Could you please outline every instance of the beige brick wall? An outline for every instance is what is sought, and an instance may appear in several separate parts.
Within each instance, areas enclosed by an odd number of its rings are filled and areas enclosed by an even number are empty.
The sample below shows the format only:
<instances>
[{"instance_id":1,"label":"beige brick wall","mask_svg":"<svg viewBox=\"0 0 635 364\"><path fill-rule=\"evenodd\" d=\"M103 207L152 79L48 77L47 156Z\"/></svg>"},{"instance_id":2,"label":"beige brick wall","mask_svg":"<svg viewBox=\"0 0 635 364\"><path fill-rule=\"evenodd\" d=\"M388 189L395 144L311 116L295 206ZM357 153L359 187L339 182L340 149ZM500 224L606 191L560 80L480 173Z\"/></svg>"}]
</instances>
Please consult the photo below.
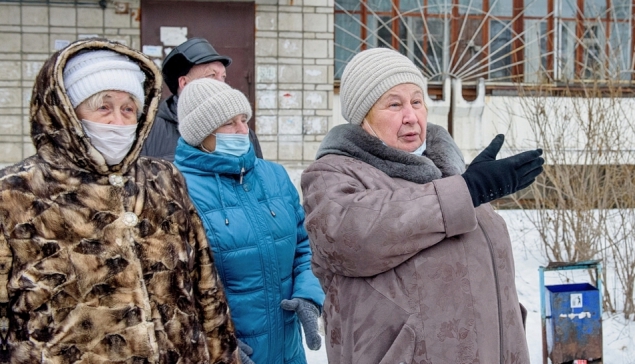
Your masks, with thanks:
<instances>
[{"instance_id":1,"label":"beige brick wall","mask_svg":"<svg viewBox=\"0 0 635 364\"><path fill-rule=\"evenodd\" d=\"M256 0L256 126L265 158L277 161L284 165L297 188L301 171L313 161L320 142L332 123L333 113L333 41L334 37L333 18L333 0Z\"/></svg>"},{"instance_id":2,"label":"beige brick wall","mask_svg":"<svg viewBox=\"0 0 635 364\"><path fill-rule=\"evenodd\" d=\"M45 60L61 46L83 37L96 35L119 41L138 49L140 44L139 4L139 0L131 0L129 14L115 14L114 8L110 2L106 9L98 8L96 0L94 7L63 5L38 5L14 3L0 3L0 82L0 166L5 166L19 161L35 153L30 137L29 112L29 105L34 80Z\"/></svg>"},{"instance_id":3,"label":"beige brick wall","mask_svg":"<svg viewBox=\"0 0 635 364\"><path fill-rule=\"evenodd\" d=\"M255 42L256 86L256 126L265 158L280 162L286 167L298 187L299 173L313 160L319 143L333 121L333 0L256 0L256 38ZM61 45L86 36L95 35L119 41L138 49L140 48L139 0L130 0L130 14L115 14L111 1L106 8L78 6L10 4L0 3L0 41L3 46L0 52L0 166L17 162L33 154L34 150L29 136L28 109L33 82L44 61Z\"/></svg>"}]
</instances>

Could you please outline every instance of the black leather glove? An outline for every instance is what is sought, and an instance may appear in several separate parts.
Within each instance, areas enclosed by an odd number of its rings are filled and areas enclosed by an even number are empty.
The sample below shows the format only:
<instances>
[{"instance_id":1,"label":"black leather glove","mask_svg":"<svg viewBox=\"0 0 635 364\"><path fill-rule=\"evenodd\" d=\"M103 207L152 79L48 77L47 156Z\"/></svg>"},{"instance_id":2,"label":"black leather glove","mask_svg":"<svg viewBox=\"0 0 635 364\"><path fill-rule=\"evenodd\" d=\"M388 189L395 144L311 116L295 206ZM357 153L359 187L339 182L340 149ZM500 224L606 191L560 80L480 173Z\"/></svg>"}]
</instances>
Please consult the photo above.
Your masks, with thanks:
<instances>
[{"instance_id":1,"label":"black leather glove","mask_svg":"<svg viewBox=\"0 0 635 364\"><path fill-rule=\"evenodd\" d=\"M240 353L240 357L242 364L255 364L250 358L249 356L253 354L253 349L249 346L240 340L239 339L237 340Z\"/></svg>"},{"instance_id":2,"label":"black leather glove","mask_svg":"<svg viewBox=\"0 0 635 364\"><path fill-rule=\"evenodd\" d=\"M538 149L521 153L496 161L496 156L504 143L504 134L499 134L493 140L472 162L462 176L465 180L475 208L480 205L513 193L530 185L543 170L544 160L541 156L542 150Z\"/></svg>"}]
</instances>

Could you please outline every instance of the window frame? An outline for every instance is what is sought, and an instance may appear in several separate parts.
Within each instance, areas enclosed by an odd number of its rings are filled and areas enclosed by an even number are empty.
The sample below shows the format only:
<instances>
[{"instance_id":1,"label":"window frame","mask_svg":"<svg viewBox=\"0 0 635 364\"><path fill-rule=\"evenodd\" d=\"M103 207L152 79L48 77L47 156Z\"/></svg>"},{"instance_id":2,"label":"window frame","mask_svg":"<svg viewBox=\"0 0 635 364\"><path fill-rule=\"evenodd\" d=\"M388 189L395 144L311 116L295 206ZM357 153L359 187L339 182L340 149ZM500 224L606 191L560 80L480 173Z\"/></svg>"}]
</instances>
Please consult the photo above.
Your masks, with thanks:
<instances>
[{"instance_id":1,"label":"window frame","mask_svg":"<svg viewBox=\"0 0 635 364\"><path fill-rule=\"evenodd\" d=\"M477 75L485 79L488 86L507 86L513 83L523 83L534 84L542 80L555 85L562 82L586 82L590 80L585 61L589 54L583 45L585 29L590 24L602 24L596 29L603 34L603 38L598 38L600 46L603 50L600 68L602 74L598 80L609 80L605 72L616 66L610 64L610 48L617 43L612 34L614 31L621 34L621 29L627 29L630 40L618 42L620 62L625 64L626 68L621 70L627 77L621 80L630 83L635 80L634 70L635 30L635 0L618 4L619 10L624 5L630 6L630 19L624 11L616 16L615 0L605 0L607 11L595 18L586 18L582 13L591 0L566 0L569 13L573 8L575 17L565 17L563 9L555 9L556 0L545 0L547 7L546 16L524 14L525 4L528 0L512 0L512 15L491 15L491 5L497 0L481 0L482 8L476 12L461 12L461 0L421 0L421 9L399 14L401 0L382 0L387 4L391 4L391 11L374 11L367 6L374 0L360 0L354 10L341 10L335 0L335 14L358 14L361 29L358 50L365 50L371 47L368 23L370 18L380 16L389 18L391 34L390 47L399 50L401 46L400 38L407 38L400 34L401 19L411 16L439 19L443 22L449 17L449 26L443 26L442 31L449 34L448 40L442 42L442 54L431 55L441 64L452 61L451 69L465 68L464 62L471 59L462 55L467 46L487 46L477 52ZM497 58L497 52L488 41L493 22L509 22L506 31L510 31L510 40L511 52L505 54L509 71L508 78L504 81L491 80L494 62L478 65L480 60L493 56ZM538 40L540 74L529 82L525 73L528 62L525 58L525 28L528 20L533 21L542 30L546 21L546 37ZM575 35L569 40L574 41L572 53L563 55L562 42L564 42L563 25L573 24ZM423 52L423 59L419 66L425 70L425 57L434 40L424 24L422 39L415 39L419 44ZM479 24L476 36L461 34L461 28L466 22L465 18ZM573 63L572 69L569 75L565 75L566 69L562 63L563 59ZM344 66L335 69L336 83ZM473 45L466 45L461 43L470 38L475 40ZM431 11L433 5L442 5L438 11ZM432 85L439 80L431 78ZM406 32L409 38L411 32Z\"/></svg>"}]
</instances>

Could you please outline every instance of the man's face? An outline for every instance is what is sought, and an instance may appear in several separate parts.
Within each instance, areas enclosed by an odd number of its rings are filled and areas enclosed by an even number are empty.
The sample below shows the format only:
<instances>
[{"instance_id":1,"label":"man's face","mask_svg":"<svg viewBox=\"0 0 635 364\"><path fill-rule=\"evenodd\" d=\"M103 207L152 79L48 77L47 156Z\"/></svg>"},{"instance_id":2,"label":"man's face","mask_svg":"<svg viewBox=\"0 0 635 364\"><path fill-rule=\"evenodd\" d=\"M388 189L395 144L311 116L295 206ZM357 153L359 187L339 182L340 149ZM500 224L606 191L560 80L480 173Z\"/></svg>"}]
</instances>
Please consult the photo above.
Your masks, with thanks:
<instances>
[{"instance_id":1,"label":"man's face","mask_svg":"<svg viewBox=\"0 0 635 364\"><path fill-rule=\"evenodd\" d=\"M214 79L225 83L226 75L226 69L222 62L218 61L213 62L204 64L194 65L186 75L179 78L179 87L178 92L180 93L185 86L189 83L197 79L206 78Z\"/></svg>"}]
</instances>

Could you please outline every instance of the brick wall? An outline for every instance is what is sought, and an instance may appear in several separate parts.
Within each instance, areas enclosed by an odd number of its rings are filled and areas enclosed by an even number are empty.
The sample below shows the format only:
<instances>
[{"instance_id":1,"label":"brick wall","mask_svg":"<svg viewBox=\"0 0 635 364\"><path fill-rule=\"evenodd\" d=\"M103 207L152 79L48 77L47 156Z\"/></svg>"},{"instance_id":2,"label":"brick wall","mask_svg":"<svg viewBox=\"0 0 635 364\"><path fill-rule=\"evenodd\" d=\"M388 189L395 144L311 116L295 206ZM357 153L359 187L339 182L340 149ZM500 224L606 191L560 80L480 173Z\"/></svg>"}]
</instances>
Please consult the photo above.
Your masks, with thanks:
<instances>
[{"instance_id":1,"label":"brick wall","mask_svg":"<svg viewBox=\"0 0 635 364\"><path fill-rule=\"evenodd\" d=\"M0 89L0 166L5 166L19 161L35 153L30 137L29 105L34 80L44 62L58 47L86 36L101 36L124 43L138 49L139 41L138 1L129 1L130 7L128 14L116 14L112 3L104 10L97 6L97 0L94 6L56 5L38 5L7 3L0 3Z\"/></svg>"},{"instance_id":2,"label":"brick wall","mask_svg":"<svg viewBox=\"0 0 635 364\"><path fill-rule=\"evenodd\" d=\"M296 186L299 186L299 174L313 160L320 142L327 131L333 116L333 67L334 49L333 0L289 0L271 1L261 0L256 2L256 126L265 159L278 161L285 166Z\"/></svg>"},{"instance_id":3,"label":"brick wall","mask_svg":"<svg viewBox=\"0 0 635 364\"><path fill-rule=\"evenodd\" d=\"M300 172L313 160L320 142L333 122L333 49L334 33L333 0L256 0L256 113L256 126L265 158L283 163L297 186ZM34 154L28 121L28 108L34 79L44 61L64 42L71 42L84 36L97 35L122 42L136 49L140 48L139 0L128 1L130 10L127 14L116 14L112 2L108 0L106 10L96 6L32 5L0 2L0 77L0 165L12 164Z\"/></svg>"}]
</instances>

